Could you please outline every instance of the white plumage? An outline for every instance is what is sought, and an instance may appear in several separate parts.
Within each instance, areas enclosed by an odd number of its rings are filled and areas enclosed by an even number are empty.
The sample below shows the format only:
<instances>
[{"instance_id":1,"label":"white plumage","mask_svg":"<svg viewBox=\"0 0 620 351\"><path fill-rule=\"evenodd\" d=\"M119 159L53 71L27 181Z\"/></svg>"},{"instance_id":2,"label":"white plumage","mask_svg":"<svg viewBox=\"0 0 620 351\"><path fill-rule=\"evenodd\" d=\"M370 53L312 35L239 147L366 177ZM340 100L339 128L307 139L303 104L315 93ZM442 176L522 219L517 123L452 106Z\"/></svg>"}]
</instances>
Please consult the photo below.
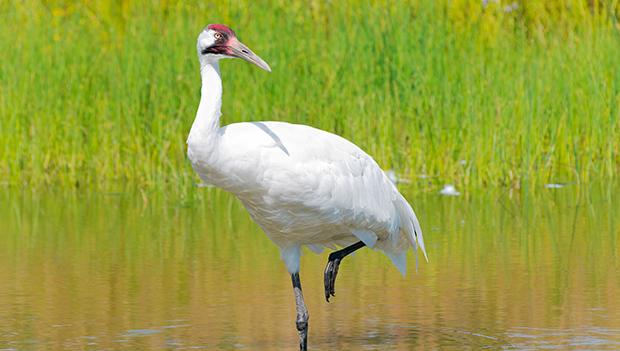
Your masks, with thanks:
<instances>
[{"instance_id":1,"label":"white plumage","mask_svg":"<svg viewBox=\"0 0 620 351\"><path fill-rule=\"evenodd\" d=\"M318 252L323 247L345 246L361 239L367 246L379 248L387 253L404 273L404 254L408 247L417 241L423 250L424 246L417 219L412 209L373 159L352 143L336 135L306 126L277 122L236 123L222 128L218 132L216 157L209 162L200 162L210 157L197 151L190 141L189 154L195 169L204 181L224 189L236 195L243 203L252 217L272 240L281 248L287 268L291 273L299 271L300 246L305 245Z\"/></svg>"},{"instance_id":2,"label":"white plumage","mask_svg":"<svg viewBox=\"0 0 620 351\"><path fill-rule=\"evenodd\" d=\"M345 246L360 240L370 247L379 249L386 253L404 275L406 264L406 250L411 246L419 245L426 257L422 233L414 211L374 160L357 146L342 137L308 126L278 122L262 122L236 123L220 128L219 123L222 87L218 62L223 56L206 57L200 54L204 41L199 37L199 54L203 87L198 112L188 139L188 154L193 167L203 181L235 194L271 240L280 247L283 259L289 272L299 272L300 247L305 246L319 253L323 247ZM210 38L214 35L207 29L201 34Z\"/></svg>"},{"instance_id":3,"label":"white plumage","mask_svg":"<svg viewBox=\"0 0 620 351\"><path fill-rule=\"evenodd\" d=\"M240 57L270 72L269 66L236 38L233 31L222 25L209 25L198 37L197 50L201 67L202 87L200 104L188 138L188 155L193 167L204 182L220 187L236 195L271 240L280 247L282 259L291 275L295 296L297 317L296 324L300 339L300 350L307 351L308 313L303 297L299 275L301 248L305 246L319 253L324 247L347 246L330 255L324 275L326 301L335 294L335 281L341 259L363 246L380 249L387 254L404 275L406 266L406 252L410 246L421 248L426 258L422 233L414 211L374 160L354 144L336 135L307 126L278 122L237 123L220 128L220 113L222 89L218 60L228 57Z\"/></svg>"}]
</instances>

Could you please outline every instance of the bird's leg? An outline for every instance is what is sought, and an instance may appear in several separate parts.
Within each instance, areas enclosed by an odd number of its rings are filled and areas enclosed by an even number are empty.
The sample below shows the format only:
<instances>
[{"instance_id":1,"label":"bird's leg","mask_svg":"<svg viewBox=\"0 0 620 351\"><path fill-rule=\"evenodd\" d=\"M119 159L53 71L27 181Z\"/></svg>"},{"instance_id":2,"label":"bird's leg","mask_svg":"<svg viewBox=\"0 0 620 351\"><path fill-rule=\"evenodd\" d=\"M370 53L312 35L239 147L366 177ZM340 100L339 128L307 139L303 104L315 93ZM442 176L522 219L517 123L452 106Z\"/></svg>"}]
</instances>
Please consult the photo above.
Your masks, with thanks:
<instances>
[{"instance_id":1,"label":"bird's leg","mask_svg":"<svg viewBox=\"0 0 620 351\"><path fill-rule=\"evenodd\" d=\"M341 260L348 255L361 248L366 245L361 241L356 243L342 249L334 252L329 255L328 262L324 274L325 296L328 303L330 296L335 296L335 282Z\"/></svg>"},{"instance_id":2,"label":"bird's leg","mask_svg":"<svg viewBox=\"0 0 620 351\"><path fill-rule=\"evenodd\" d=\"M292 282L294 291L296 306L296 326L299 334L300 340L300 351L306 351L307 348L308 321L309 317L308 312L305 304L300 281L299 273L293 273L292 276Z\"/></svg>"}]
</instances>

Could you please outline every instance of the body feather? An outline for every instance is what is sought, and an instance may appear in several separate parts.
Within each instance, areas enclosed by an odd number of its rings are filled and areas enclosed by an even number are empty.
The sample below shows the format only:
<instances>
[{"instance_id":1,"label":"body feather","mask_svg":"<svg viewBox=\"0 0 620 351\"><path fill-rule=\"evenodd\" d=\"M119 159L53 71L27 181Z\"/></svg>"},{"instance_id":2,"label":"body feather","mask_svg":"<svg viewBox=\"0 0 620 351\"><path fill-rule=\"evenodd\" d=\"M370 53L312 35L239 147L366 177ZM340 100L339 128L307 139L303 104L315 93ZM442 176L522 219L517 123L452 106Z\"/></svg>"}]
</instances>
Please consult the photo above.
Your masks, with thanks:
<instances>
[{"instance_id":1,"label":"body feather","mask_svg":"<svg viewBox=\"0 0 620 351\"><path fill-rule=\"evenodd\" d=\"M411 246L419 245L425 255L422 234L416 217L411 207L374 160L357 146L345 139L333 134L307 126L280 122L250 122L232 124L219 129L217 142L211 148L212 157L206 156L199 146L190 144L189 155L195 169L204 181L229 191L236 195L246 207L254 221L258 223L272 241L283 250L283 257L290 272L297 271L299 267L300 246L304 245L316 251L324 247L345 246L361 239L367 246L383 250L404 274L405 251ZM200 162L204 159L210 162Z\"/></svg>"}]
</instances>

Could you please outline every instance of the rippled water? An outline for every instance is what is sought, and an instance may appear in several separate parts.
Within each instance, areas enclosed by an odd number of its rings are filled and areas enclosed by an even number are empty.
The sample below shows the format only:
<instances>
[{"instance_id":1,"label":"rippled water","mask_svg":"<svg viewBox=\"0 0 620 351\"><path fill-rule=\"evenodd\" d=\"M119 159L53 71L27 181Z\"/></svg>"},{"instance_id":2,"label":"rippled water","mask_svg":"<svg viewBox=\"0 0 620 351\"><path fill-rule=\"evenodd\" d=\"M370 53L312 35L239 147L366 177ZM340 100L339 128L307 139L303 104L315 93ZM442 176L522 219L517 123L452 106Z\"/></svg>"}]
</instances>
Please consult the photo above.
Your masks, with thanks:
<instances>
[{"instance_id":1,"label":"rippled water","mask_svg":"<svg viewBox=\"0 0 620 351\"><path fill-rule=\"evenodd\" d=\"M160 194L37 194L9 192L0 195L0 350L162 350L203 349L296 350L297 344L293 295L289 277L276 249L231 196L212 189L198 189L194 199L171 198ZM596 188L587 192L570 186L558 189L539 189L534 196L503 192L447 197L436 195L410 196L425 231L430 263L421 261L416 274L413 254L408 275L404 279L383 255L365 249L342 263L335 297L329 305L323 298L322 274L327 255L306 254L302 260L301 278L310 314L310 349L319 350L503 349L508 350L620 350L620 254L618 218L620 214L619 188Z\"/></svg>"}]
</instances>

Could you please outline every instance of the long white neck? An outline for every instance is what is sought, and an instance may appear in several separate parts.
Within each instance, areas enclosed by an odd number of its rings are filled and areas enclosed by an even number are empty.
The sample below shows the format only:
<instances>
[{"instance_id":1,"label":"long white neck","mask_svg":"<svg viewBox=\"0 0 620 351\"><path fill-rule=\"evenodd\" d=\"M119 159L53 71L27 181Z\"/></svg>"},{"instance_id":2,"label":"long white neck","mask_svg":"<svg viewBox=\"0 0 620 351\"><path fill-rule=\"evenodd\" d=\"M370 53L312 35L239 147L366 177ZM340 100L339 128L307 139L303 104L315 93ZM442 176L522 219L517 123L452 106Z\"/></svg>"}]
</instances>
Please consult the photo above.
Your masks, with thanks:
<instances>
[{"instance_id":1,"label":"long white neck","mask_svg":"<svg viewBox=\"0 0 620 351\"><path fill-rule=\"evenodd\" d=\"M219 121L221 113L222 89L222 83L220 75L219 65L216 60L211 62L204 62L201 66L201 75L202 79L201 98L197 113L188 137L188 143L195 143L204 144L212 146L217 142L218 132L220 125Z\"/></svg>"}]
</instances>

